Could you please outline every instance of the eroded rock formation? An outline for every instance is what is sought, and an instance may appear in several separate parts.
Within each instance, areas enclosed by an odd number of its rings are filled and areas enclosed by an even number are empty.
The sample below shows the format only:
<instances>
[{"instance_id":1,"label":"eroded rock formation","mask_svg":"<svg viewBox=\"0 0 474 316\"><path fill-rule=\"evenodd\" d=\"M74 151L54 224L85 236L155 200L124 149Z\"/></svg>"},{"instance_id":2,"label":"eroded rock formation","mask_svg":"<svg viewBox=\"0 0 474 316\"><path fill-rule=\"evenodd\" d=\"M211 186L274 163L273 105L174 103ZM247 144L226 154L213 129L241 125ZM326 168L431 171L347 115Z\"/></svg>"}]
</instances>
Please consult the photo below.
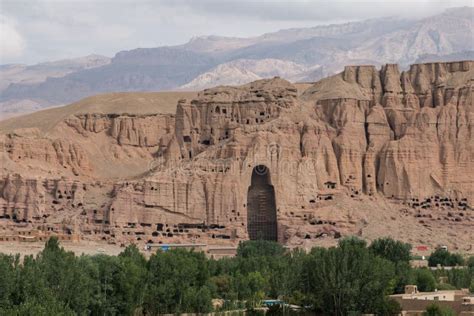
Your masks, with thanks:
<instances>
[{"instance_id":1,"label":"eroded rock formation","mask_svg":"<svg viewBox=\"0 0 474 316\"><path fill-rule=\"evenodd\" d=\"M289 245L328 244L344 235L357 234L368 239L387 234L415 243L447 243L467 249L472 245L474 226L474 118L473 103L474 61L412 65L408 71L400 71L397 65L387 65L378 70L372 66L349 66L341 73L310 85L294 84L278 78L262 80L238 87L219 87L202 91L195 99L178 101L175 116L162 114L99 113L71 114L47 132L21 129L5 132L1 140L4 179L0 183L0 215L6 220L26 223L34 227L44 225L54 230L67 230L89 238L104 238L112 242L125 241L235 243L243 239L258 235L259 228L264 236L273 236L275 230L278 240ZM251 186L252 181L257 175L264 176L265 183Z\"/></svg>"}]
</instances>

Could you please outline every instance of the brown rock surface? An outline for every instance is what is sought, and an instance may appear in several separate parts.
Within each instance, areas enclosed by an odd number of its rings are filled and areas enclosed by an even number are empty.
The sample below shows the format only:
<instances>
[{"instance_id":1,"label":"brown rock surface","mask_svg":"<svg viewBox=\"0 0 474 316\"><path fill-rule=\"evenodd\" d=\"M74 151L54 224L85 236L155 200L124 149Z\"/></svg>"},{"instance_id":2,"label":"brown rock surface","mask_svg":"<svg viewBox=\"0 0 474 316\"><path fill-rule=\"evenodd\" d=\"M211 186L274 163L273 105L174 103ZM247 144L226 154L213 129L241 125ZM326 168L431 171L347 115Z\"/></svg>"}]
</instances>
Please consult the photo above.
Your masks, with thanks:
<instances>
[{"instance_id":1,"label":"brown rock surface","mask_svg":"<svg viewBox=\"0 0 474 316\"><path fill-rule=\"evenodd\" d=\"M259 236L278 240L291 246L330 245L342 236L354 234L369 239L387 235L416 244L445 245L471 252L474 238L474 118L473 103L474 61L459 62L412 65L408 71L400 71L396 65L387 65L378 70L372 66L348 66L342 73L309 85L296 85L278 78L261 80L237 87L222 86L195 93L118 94L94 97L69 106L0 122L1 173L0 188L0 234L13 231L19 227L76 234L86 239L103 239L113 242L195 242L236 244L239 240ZM174 115L170 111L171 104L177 107Z\"/></svg>"}]
</instances>

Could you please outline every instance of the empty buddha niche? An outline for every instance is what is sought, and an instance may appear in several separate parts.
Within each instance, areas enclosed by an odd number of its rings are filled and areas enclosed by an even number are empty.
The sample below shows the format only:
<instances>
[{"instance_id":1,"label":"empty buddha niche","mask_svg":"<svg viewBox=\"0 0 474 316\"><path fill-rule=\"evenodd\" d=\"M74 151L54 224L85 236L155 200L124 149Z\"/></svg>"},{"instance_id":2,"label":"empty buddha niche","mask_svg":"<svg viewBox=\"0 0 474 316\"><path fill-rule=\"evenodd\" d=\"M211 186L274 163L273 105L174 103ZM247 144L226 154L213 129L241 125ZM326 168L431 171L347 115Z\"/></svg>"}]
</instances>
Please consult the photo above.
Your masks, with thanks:
<instances>
[{"instance_id":1,"label":"empty buddha niche","mask_svg":"<svg viewBox=\"0 0 474 316\"><path fill-rule=\"evenodd\" d=\"M277 228L277 221L275 197L275 191L273 185L271 184L270 171L265 165L258 165L253 170L251 180L251 184L248 190L247 206L248 210L247 219L247 226L250 240L256 240L260 239L278 241Z\"/></svg>"}]
</instances>

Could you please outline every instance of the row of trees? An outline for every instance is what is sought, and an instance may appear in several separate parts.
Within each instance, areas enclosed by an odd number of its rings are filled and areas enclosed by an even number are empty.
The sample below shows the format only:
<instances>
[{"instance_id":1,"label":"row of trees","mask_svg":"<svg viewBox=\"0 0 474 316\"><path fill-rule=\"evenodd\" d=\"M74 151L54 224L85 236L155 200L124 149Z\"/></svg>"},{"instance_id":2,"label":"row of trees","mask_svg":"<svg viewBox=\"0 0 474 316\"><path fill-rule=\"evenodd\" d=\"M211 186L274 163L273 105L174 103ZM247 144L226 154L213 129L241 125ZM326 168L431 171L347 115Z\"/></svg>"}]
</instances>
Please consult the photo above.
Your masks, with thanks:
<instances>
[{"instance_id":1,"label":"row of trees","mask_svg":"<svg viewBox=\"0 0 474 316\"><path fill-rule=\"evenodd\" d=\"M444 287L458 288L472 286L474 278L474 260L470 260L468 268L432 272L427 269L410 269L410 245L389 239L378 239L369 246L362 239L350 238L341 240L338 247L328 248L314 248L308 253L298 250L288 252L277 243L262 241L252 241L241 243L236 257L217 260L207 259L203 253L183 250L159 251L146 260L135 246L129 246L118 256L97 255L93 256L77 256L61 248L57 240L53 238L47 242L43 251L35 257L26 256L21 264L18 256L0 255L0 315L123 315L142 314L151 315L188 312L203 313L212 311L212 298L222 298L225 303L222 309L255 308L264 298L279 298L289 303L303 306L312 313L328 315L346 315L354 313L375 313L381 315L393 315L400 311L398 304L388 298L389 294L402 292L406 284L417 284L421 291L430 291L441 286L436 282L442 276L449 281Z\"/></svg>"},{"instance_id":2,"label":"row of trees","mask_svg":"<svg viewBox=\"0 0 474 316\"><path fill-rule=\"evenodd\" d=\"M461 266L461 265L465 264L465 260L463 258L460 254L452 253L451 253L445 249L441 248L440 248L436 250L429 256L428 263L430 267L435 267L439 265L442 266Z\"/></svg>"}]
</instances>

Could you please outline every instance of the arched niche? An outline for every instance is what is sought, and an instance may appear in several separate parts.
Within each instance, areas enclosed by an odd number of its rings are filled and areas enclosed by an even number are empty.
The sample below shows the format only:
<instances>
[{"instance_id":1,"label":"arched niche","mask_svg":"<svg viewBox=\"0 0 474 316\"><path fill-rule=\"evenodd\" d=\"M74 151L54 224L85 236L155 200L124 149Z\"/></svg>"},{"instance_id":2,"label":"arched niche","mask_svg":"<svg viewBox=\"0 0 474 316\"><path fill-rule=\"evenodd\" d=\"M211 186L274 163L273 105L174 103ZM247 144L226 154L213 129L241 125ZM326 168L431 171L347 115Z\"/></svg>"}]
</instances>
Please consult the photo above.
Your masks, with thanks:
<instances>
[{"instance_id":1,"label":"arched niche","mask_svg":"<svg viewBox=\"0 0 474 316\"><path fill-rule=\"evenodd\" d=\"M251 185L249 186L247 198L247 228L250 240L256 240L260 239L278 241L277 218L275 196L275 191L271 181L270 169L264 165L259 165L253 168L251 179Z\"/></svg>"}]
</instances>

